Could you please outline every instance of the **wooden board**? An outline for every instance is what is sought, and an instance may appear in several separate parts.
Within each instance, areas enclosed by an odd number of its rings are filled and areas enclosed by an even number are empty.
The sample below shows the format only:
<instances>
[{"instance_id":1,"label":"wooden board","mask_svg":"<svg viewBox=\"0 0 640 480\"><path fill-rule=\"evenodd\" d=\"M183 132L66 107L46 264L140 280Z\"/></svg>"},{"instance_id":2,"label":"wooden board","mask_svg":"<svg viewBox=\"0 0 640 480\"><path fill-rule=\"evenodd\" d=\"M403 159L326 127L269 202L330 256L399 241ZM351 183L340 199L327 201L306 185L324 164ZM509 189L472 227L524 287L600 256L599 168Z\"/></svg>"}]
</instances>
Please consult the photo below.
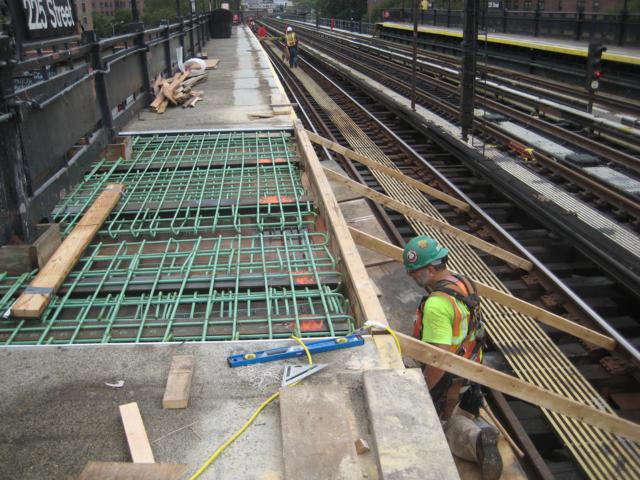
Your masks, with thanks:
<instances>
[{"instance_id":1,"label":"wooden board","mask_svg":"<svg viewBox=\"0 0 640 480\"><path fill-rule=\"evenodd\" d=\"M220 60L218 59L207 59L206 61L205 59L206 66L206 70L215 69L216 69Z\"/></svg>"},{"instance_id":2,"label":"wooden board","mask_svg":"<svg viewBox=\"0 0 640 480\"><path fill-rule=\"evenodd\" d=\"M18 275L30 272L37 268L42 268L57 249L61 243L60 229L58 224L41 224L36 227L40 234L34 243L30 245L7 245L0 247L0 272L6 272L13 275Z\"/></svg>"},{"instance_id":3,"label":"wooden board","mask_svg":"<svg viewBox=\"0 0 640 480\"><path fill-rule=\"evenodd\" d=\"M363 479L354 442L346 415L346 405L344 393L339 386L335 385L302 385L281 390L280 403L285 479L292 480L324 480L328 479L359 480Z\"/></svg>"},{"instance_id":4,"label":"wooden board","mask_svg":"<svg viewBox=\"0 0 640 480\"><path fill-rule=\"evenodd\" d=\"M48 304L52 296L61 285L104 222L120 199L125 185L117 184L109 184L105 190L99 195L88 210L29 285L30 288L43 289L43 293L21 293L11 310L14 317L39 318Z\"/></svg>"},{"instance_id":5,"label":"wooden board","mask_svg":"<svg viewBox=\"0 0 640 480\"><path fill-rule=\"evenodd\" d=\"M425 213L411 207L390 197L365 186L331 170L324 168L326 175L331 179L348 187L354 191L380 204L390 208L408 217L429 225L470 245L505 261L519 268L529 271L533 269L533 264L529 261L501 248L484 241L457 228L447 223L441 221Z\"/></svg>"},{"instance_id":6,"label":"wooden board","mask_svg":"<svg viewBox=\"0 0 640 480\"><path fill-rule=\"evenodd\" d=\"M453 206L463 211L469 211L470 207L467 203L460 200L403 174L399 171L386 166L365 156L311 132L306 131L311 141L327 148L346 157L356 161L381 172L429 195Z\"/></svg>"},{"instance_id":7,"label":"wooden board","mask_svg":"<svg viewBox=\"0 0 640 480\"><path fill-rule=\"evenodd\" d=\"M109 462L89 461L79 476L79 480L176 480L180 478L188 468L187 465L180 464L132 463Z\"/></svg>"},{"instance_id":8,"label":"wooden board","mask_svg":"<svg viewBox=\"0 0 640 480\"><path fill-rule=\"evenodd\" d=\"M135 463L155 463L153 454L139 409L137 403L133 402L128 404L120 405L119 408L132 460Z\"/></svg>"},{"instance_id":9,"label":"wooden board","mask_svg":"<svg viewBox=\"0 0 640 480\"><path fill-rule=\"evenodd\" d=\"M332 189L303 126L300 120L295 120L294 124L297 144L302 159L308 170L309 187L314 196L315 202L326 222L331 235L331 243L334 253L338 253L342 259L340 268L345 277L349 299L356 314L356 320L360 326L368 320L387 325L387 320L367 272L359 256L357 248L351 236L339 206L333 194ZM386 335L374 336L382 368L404 368L402 360L398 353L392 338Z\"/></svg>"},{"instance_id":10,"label":"wooden board","mask_svg":"<svg viewBox=\"0 0 640 480\"><path fill-rule=\"evenodd\" d=\"M529 303L519 299L509 294L493 288L470 277L476 285L479 295L526 315L540 322L581 339L592 344L611 351L615 349L616 343L614 339L604 335ZM350 232L357 243L371 250L387 256L392 259L402 263L402 249L359 230L349 227Z\"/></svg>"},{"instance_id":11,"label":"wooden board","mask_svg":"<svg viewBox=\"0 0 640 480\"><path fill-rule=\"evenodd\" d=\"M292 113L292 108L287 105L291 105L287 98L280 94L271 95L271 103L274 116L275 115L287 115ZM279 106L284 105L286 106Z\"/></svg>"},{"instance_id":12,"label":"wooden board","mask_svg":"<svg viewBox=\"0 0 640 480\"><path fill-rule=\"evenodd\" d=\"M423 363L486 386L538 406L579 420L590 425L637 442L640 441L640 425L623 419L615 415L557 394L496 370L489 367L453 354L404 334L395 332L404 354Z\"/></svg>"},{"instance_id":13,"label":"wooden board","mask_svg":"<svg viewBox=\"0 0 640 480\"><path fill-rule=\"evenodd\" d=\"M190 389L195 363L195 357L192 355L177 355L173 356L167 381L165 392L163 398L163 408L168 409L176 409L187 408Z\"/></svg>"}]
</instances>

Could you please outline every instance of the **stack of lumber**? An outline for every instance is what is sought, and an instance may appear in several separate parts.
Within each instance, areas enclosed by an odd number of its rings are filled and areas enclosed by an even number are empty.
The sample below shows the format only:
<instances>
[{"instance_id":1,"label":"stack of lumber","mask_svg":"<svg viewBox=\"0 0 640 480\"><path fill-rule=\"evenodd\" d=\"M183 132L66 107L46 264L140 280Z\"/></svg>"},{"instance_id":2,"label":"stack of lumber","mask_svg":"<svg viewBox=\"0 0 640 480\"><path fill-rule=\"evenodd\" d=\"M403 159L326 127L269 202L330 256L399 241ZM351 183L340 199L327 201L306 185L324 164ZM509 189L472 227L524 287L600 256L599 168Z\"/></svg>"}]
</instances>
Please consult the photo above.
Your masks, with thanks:
<instances>
[{"instance_id":1,"label":"stack of lumber","mask_svg":"<svg viewBox=\"0 0 640 480\"><path fill-rule=\"evenodd\" d=\"M164 113L169 105L175 106L182 105L183 108L194 107L202 98L204 92L193 90L192 87L207 77L207 73L191 76L191 70L186 71L177 73L170 79L163 79L160 74L154 83L154 90L156 97L150 106L151 110L157 113Z\"/></svg>"}]
</instances>

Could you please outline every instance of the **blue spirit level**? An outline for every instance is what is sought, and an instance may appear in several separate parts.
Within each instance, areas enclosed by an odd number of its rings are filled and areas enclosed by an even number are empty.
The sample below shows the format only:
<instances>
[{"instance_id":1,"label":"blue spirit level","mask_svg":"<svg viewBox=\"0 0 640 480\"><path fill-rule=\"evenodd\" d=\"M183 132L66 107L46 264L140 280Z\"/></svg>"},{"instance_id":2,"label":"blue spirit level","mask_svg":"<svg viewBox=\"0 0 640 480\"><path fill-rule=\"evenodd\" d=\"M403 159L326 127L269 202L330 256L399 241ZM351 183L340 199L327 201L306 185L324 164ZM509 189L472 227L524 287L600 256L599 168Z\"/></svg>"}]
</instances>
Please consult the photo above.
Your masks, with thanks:
<instances>
[{"instance_id":1,"label":"blue spirit level","mask_svg":"<svg viewBox=\"0 0 640 480\"><path fill-rule=\"evenodd\" d=\"M305 355L305 350L299 345L294 345L290 347L284 347L242 354L230 355L227 360L231 368L259 363L264 363L272 361L302 356ZM323 352L339 349L359 346L364 344L363 338L359 335L352 334L347 336L304 343L312 355Z\"/></svg>"}]
</instances>

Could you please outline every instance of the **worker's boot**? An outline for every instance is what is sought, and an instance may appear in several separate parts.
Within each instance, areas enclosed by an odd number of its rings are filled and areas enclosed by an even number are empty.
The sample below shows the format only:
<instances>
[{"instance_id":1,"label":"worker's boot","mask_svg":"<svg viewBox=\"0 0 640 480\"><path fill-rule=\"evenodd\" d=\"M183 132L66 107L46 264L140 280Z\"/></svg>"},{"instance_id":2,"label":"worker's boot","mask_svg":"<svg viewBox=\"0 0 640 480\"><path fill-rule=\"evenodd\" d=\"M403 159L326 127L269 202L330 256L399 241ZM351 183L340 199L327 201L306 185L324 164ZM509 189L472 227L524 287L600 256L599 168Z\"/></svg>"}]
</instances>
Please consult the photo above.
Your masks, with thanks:
<instances>
[{"instance_id":1,"label":"worker's boot","mask_svg":"<svg viewBox=\"0 0 640 480\"><path fill-rule=\"evenodd\" d=\"M487 426L482 428L477 437L476 444L476 455L478 463L481 466L482 480L498 480L501 475L503 467L501 456L497 445L499 433L497 429L491 426Z\"/></svg>"}]
</instances>

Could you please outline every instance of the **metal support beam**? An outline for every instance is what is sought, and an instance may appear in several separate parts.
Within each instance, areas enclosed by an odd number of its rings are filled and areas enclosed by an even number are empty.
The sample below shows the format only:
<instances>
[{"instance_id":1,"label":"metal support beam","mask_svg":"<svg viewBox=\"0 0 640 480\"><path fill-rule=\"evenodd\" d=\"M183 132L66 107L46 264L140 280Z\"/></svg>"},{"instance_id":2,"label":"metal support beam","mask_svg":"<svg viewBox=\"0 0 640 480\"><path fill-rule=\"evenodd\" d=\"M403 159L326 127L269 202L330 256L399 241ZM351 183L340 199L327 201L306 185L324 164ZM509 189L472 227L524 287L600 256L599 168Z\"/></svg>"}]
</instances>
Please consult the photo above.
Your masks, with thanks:
<instances>
[{"instance_id":1,"label":"metal support beam","mask_svg":"<svg viewBox=\"0 0 640 480\"><path fill-rule=\"evenodd\" d=\"M466 141L472 130L473 124L475 89L476 62L478 27L478 22L479 0L465 0L463 39L462 44L461 91L460 93L461 101L460 109L461 115L460 119L462 132L462 138Z\"/></svg>"}]
</instances>

